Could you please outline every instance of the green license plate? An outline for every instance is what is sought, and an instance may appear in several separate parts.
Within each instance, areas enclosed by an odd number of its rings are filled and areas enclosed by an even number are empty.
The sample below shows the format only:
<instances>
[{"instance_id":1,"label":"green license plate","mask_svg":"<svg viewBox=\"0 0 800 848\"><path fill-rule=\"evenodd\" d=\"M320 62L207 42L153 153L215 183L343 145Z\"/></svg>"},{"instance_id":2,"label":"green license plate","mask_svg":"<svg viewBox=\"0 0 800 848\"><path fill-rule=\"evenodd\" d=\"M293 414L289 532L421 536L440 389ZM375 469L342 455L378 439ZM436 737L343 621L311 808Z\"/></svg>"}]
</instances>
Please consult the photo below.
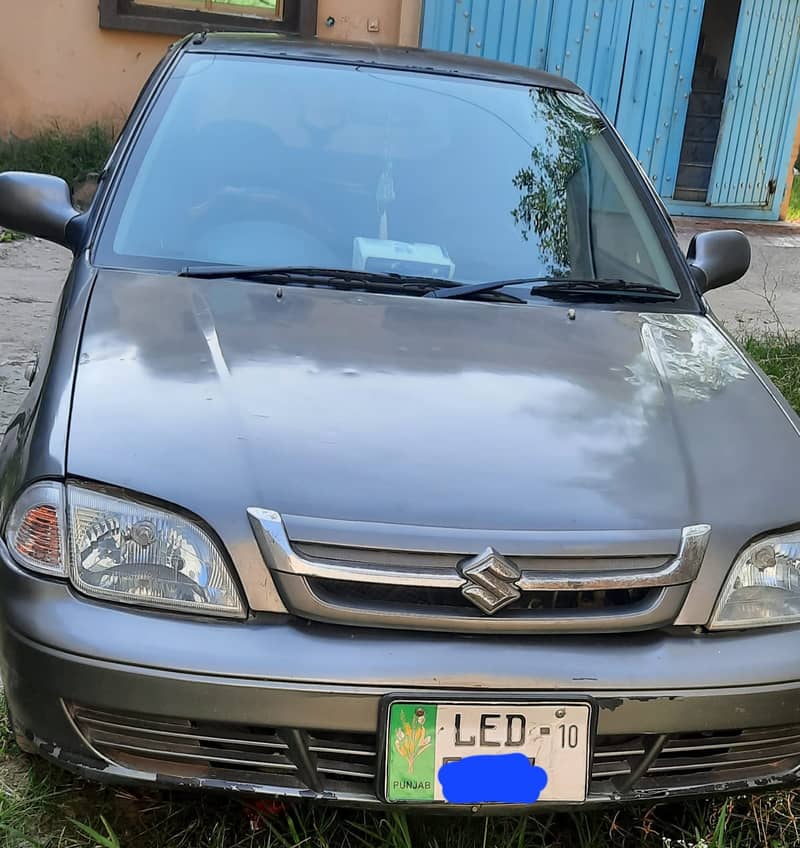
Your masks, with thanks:
<instances>
[{"instance_id":1,"label":"green license plate","mask_svg":"<svg viewBox=\"0 0 800 848\"><path fill-rule=\"evenodd\" d=\"M538 800L551 803L580 803L586 800L590 743L591 709L589 703L415 703L408 701L392 701L387 710L384 795L388 802L479 804L531 804Z\"/></svg>"}]
</instances>

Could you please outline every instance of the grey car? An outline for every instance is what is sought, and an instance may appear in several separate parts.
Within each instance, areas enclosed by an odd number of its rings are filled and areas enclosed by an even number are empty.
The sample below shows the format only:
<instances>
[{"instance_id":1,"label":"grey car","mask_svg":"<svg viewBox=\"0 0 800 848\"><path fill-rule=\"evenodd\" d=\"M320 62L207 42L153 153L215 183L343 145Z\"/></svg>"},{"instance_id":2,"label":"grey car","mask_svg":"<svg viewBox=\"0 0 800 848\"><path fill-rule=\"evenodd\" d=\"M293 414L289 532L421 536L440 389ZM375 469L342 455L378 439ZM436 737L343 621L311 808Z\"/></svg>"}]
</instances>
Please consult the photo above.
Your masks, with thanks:
<instances>
[{"instance_id":1,"label":"grey car","mask_svg":"<svg viewBox=\"0 0 800 848\"><path fill-rule=\"evenodd\" d=\"M618 136L593 103L573 84L529 69L420 51L311 43L261 35L201 34L177 43L153 72L107 164L90 210L79 215L62 180L20 172L0 175L0 224L67 245L76 255L28 393L0 448L0 589L2 677L19 745L81 775L113 783L214 788L338 802L480 811L651 799L794 784L800 759L800 423L778 391L720 327L703 299L704 291L737 280L749 267L750 245L737 231L704 232L682 257L668 216Z\"/></svg>"}]
</instances>

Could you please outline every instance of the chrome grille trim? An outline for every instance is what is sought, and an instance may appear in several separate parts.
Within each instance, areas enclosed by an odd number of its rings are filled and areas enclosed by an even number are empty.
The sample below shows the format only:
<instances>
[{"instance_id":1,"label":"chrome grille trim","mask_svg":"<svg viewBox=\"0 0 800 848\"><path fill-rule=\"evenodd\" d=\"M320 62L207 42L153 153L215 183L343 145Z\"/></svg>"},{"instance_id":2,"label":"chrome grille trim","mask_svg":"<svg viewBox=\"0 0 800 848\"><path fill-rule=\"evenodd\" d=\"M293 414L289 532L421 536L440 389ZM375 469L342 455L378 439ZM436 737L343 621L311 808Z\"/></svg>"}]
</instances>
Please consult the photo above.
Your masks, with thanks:
<instances>
[{"instance_id":1,"label":"chrome grille trim","mask_svg":"<svg viewBox=\"0 0 800 848\"><path fill-rule=\"evenodd\" d=\"M317 768L318 773L325 775L330 775L352 779L371 781L375 779L375 771L367 768L359 768L343 764L341 765L329 764L331 765L322 765Z\"/></svg>"},{"instance_id":2,"label":"chrome grille trim","mask_svg":"<svg viewBox=\"0 0 800 848\"><path fill-rule=\"evenodd\" d=\"M298 576L335 580L440 588L460 588L465 582L456 570L418 566L414 569L388 566L381 567L359 561L314 560L300 556L290 542L281 515L273 510L250 508L248 512L263 554L272 570ZM657 588L687 584L696 578L711 532L710 525L696 525L682 529L678 554L661 568L635 573L625 570L603 572L573 572L568 574L524 571L517 587L522 591L554 591L567 590L578 591L609 590L617 588Z\"/></svg>"},{"instance_id":3,"label":"chrome grille trim","mask_svg":"<svg viewBox=\"0 0 800 848\"><path fill-rule=\"evenodd\" d=\"M152 726L146 726L142 728L148 735L169 740L178 741L182 739L219 744L223 744L228 741L225 737L208 735L195 732L189 727L185 730L169 730L157 729ZM90 715L82 714L81 719L84 726L93 729L95 735L101 735L105 733L111 735L116 732L128 733L131 728L118 722ZM285 742L275 741L268 742L250 739L239 739L238 744L249 747L280 751L288 751L288 746Z\"/></svg>"},{"instance_id":4,"label":"chrome grille trim","mask_svg":"<svg viewBox=\"0 0 800 848\"><path fill-rule=\"evenodd\" d=\"M291 539L292 548L302 558L315 561L350 562L370 564L382 567L392 566L414 570L420 566L435 568L439 570L455 569L464 558L464 554L389 550L384 548L371 548L303 542ZM593 569L602 572L650 572L661 568L674 559L676 543L671 554L644 556L591 556ZM579 572L586 570L586 557L513 555L513 560L521 571L537 571L546 573Z\"/></svg>"},{"instance_id":5,"label":"chrome grille trim","mask_svg":"<svg viewBox=\"0 0 800 848\"><path fill-rule=\"evenodd\" d=\"M364 548L362 543L404 538L412 529L399 525L393 529L354 522L341 523L358 534L341 551L341 559L309 555L307 548L322 547L327 555L336 551L332 541L343 542L339 522L323 522L322 541L306 539L292 543L282 516L273 510L252 508L247 511L262 554L288 611L308 619L349 625L466 633L615 632L654 629L672 624L678 616L692 580L697 576L712 531L708 525L689 526L680 531L643 532L641 550L633 533L623 532L617 540L610 532L597 532L593 548L588 531L580 533L577 543L567 532L497 531L498 538L510 536L518 561L499 553L521 574L513 583L521 598L489 618L461 595L467 581L456 565L475 553L464 545L482 535L484 544L495 536L492 532L454 530L450 538L445 528L419 528L422 535L444 550L419 551L419 544L408 538L409 550ZM564 596L595 592L602 595L596 603L572 603L551 609L536 592ZM400 589L445 593L452 592L455 600L403 599ZM569 570L551 565L560 558L573 565ZM348 592L347 587L369 586L369 592ZM630 600L621 602L612 595L628 591ZM346 555L358 549L357 557Z\"/></svg>"},{"instance_id":6,"label":"chrome grille trim","mask_svg":"<svg viewBox=\"0 0 800 848\"><path fill-rule=\"evenodd\" d=\"M289 539L298 544L309 543L351 548L361 548L427 554L433 551L463 556L465 551L477 552L490 544L502 551L506 556L547 556L557 552L557 556L567 558L595 557L600 549L606 557L675 555L682 532L678 528L651 530L545 530L473 529L427 525L391 524L376 522L317 518L283 513L281 517Z\"/></svg>"},{"instance_id":7,"label":"chrome grille trim","mask_svg":"<svg viewBox=\"0 0 800 848\"><path fill-rule=\"evenodd\" d=\"M118 751L127 751L149 757L199 761L222 764L226 766L243 766L251 768L267 769L275 771L297 772L297 767L292 763L260 759L256 757L248 758L223 749L217 752L206 750L189 751L172 745L168 747L161 748L152 745L138 744L111 739L102 740L95 737L95 745L104 744Z\"/></svg>"},{"instance_id":8,"label":"chrome grille trim","mask_svg":"<svg viewBox=\"0 0 800 848\"><path fill-rule=\"evenodd\" d=\"M375 753L373 750L361 750L354 748L345 748L328 745L322 745L311 742L308 746L308 750L316 754L337 756L341 755L367 758L374 757Z\"/></svg>"},{"instance_id":9,"label":"chrome grille trim","mask_svg":"<svg viewBox=\"0 0 800 848\"><path fill-rule=\"evenodd\" d=\"M749 757L726 757L724 760L720 758L710 758L705 761L692 760L684 762L676 762L663 765L656 764L647 771L648 775L667 774L677 774L683 772L696 772L708 769L729 768L745 765L755 765L769 763L781 758L793 756L797 758L798 754L796 747L782 752L771 752L765 755Z\"/></svg>"},{"instance_id":10,"label":"chrome grille trim","mask_svg":"<svg viewBox=\"0 0 800 848\"><path fill-rule=\"evenodd\" d=\"M625 759L637 756L642 756L646 753L643 747L608 751L599 750L594 753L594 761L610 759Z\"/></svg>"}]
</instances>

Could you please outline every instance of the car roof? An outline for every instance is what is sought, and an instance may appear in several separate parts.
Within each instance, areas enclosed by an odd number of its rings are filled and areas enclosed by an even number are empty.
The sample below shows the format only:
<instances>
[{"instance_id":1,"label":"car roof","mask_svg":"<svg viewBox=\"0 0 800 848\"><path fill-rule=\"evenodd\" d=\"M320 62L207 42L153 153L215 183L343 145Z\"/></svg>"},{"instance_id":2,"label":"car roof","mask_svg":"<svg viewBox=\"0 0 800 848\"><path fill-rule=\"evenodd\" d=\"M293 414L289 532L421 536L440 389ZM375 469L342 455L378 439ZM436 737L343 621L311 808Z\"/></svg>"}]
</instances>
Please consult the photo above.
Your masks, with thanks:
<instances>
[{"instance_id":1,"label":"car roof","mask_svg":"<svg viewBox=\"0 0 800 848\"><path fill-rule=\"evenodd\" d=\"M551 88L576 93L582 93L580 88L564 78L526 67L474 57L409 47L394 47L365 43L344 43L321 40L307 40L294 36L270 33L216 32L197 34L186 39L185 48L189 52L243 55L300 60L323 63L367 65L401 71L414 71Z\"/></svg>"}]
</instances>

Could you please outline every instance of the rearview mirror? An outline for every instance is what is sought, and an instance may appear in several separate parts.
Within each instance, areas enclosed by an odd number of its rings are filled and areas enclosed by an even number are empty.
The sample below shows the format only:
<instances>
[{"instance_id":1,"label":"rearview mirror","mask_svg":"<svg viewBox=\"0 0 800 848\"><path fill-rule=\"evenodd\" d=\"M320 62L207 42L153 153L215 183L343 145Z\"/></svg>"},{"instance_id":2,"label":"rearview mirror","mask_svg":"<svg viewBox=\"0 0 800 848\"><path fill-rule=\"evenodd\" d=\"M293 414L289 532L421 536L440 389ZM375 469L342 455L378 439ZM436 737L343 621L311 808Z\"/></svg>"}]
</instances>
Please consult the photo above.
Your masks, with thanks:
<instances>
[{"instance_id":1,"label":"rearview mirror","mask_svg":"<svg viewBox=\"0 0 800 848\"><path fill-rule=\"evenodd\" d=\"M80 214L73 206L69 187L63 179L55 176L23 172L0 172L0 226L51 241L73 249L80 238L80 227L70 225Z\"/></svg>"},{"instance_id":2,"label":"rearview mirror","mask_svg":"<svg viewBox=\"0 0 800 848\"><path fill-rule=\"evenodd\" d=\"M737 230L718 230L698 234L693 237L688 249L687 256L692 274L701 291L705 292L734 282L744 276L750 267L751 257L751 249L749 241L743 233Z\"/></svg>"}]
</instances>

